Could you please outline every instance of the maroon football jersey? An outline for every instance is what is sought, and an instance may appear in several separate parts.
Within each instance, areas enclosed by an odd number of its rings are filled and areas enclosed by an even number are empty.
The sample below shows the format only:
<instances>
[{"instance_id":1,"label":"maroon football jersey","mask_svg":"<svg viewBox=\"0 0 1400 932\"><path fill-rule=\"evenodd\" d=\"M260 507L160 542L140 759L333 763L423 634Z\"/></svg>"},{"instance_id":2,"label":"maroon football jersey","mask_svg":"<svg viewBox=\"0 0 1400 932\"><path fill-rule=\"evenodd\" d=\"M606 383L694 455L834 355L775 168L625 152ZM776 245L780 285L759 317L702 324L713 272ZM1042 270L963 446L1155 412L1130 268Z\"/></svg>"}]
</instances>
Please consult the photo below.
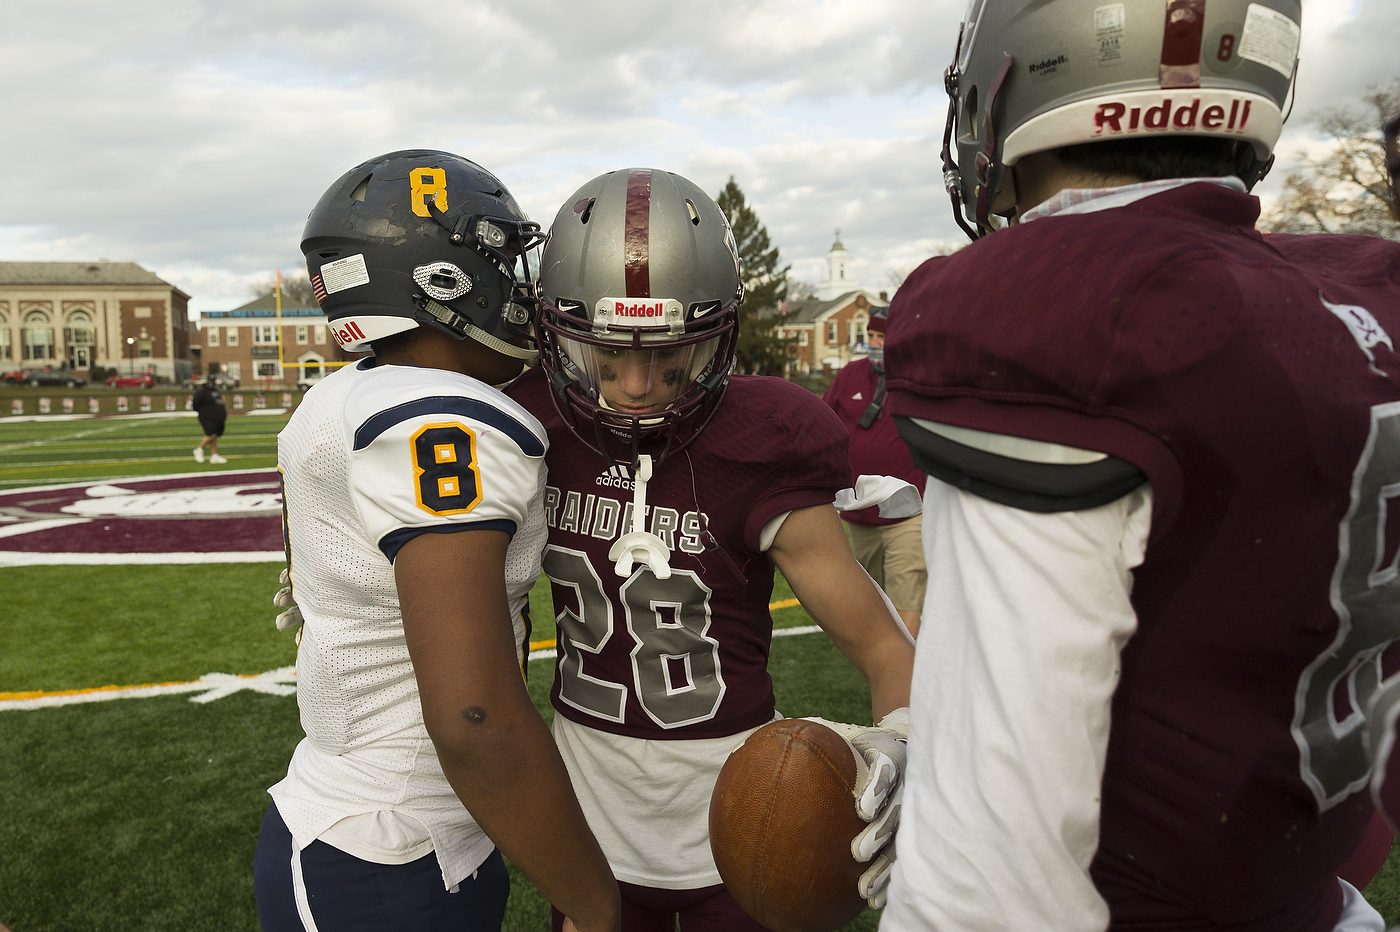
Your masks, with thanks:
<instances>
[{"instance_id":1,"label":"maroon football jersey","mask_svg":"<svg viewBox=\"0 0 1400 932\"><path fill-rule=\"evenodd\" d=\"M1391 504L1400 482L1400 355L1400 244L1362 237L1263 235L1256 231L1257 199L1204 182L1173 189L1115 210L1046 218L991 236L912 275L895 297L886 356L893 413L1106 452L1138 465L1153 484L1154 512L1145 562L1134 572L1132 598L1139 629L1123 651L1104 778L1100 844L1091 875L1111 906L1114 928L1331 929L1341 907L1336 870L1358 846L1371 817L1361 719L1381 674L1380 654L1400 633L1400 574L1395 566L1400 514Z\"/></svg>"},{"instance_id":2,"label":"maroon football jersey","mask_svg":"<svg viewBox=\"0 0 1400 932\"><path fill-rule=\"evenodd\" d=\"M823 398L824 402L834 410L850 434L851 475L889 475L908 481L922 493L926 482L926 476L914 466L909 450L899 435L886 404L869 428L860 427L859 421L875 397L878 386L878 376L867 358L849 363L839 371ZM894 524L907 519L880 518L877 506L841 515L844 521L869 526Z\"/></svg>"},{"instance_id":3,"label":"maroon football jersey","mask_svg":"<svg viewBox=\"0 0 1400 932\"><path fill-rule=\"evenodd\" d=\"M542 564L551 581L559 634L559 656L551 700L557 712L582 725L623 735L654 739L721 737L771 721L775 702L767 666L773 624L767 607L773 588L773 566L758 546L762 526L782 512L832 502L837 491L850 485L846 430L813 393L778 378L734 377L715 416L696 441L658 466L648 484L645 527L671 547L671 577L660 581L643 565L624 579L617 575L608 550L631 523L633 485L625 468L611 466L577 438L556 412L542 370L534 369L517 380L506 392L540 420L549 434L545 507L550 540ZM706 539L705 526L730 562Z\"/></svg>"}]
</instances>

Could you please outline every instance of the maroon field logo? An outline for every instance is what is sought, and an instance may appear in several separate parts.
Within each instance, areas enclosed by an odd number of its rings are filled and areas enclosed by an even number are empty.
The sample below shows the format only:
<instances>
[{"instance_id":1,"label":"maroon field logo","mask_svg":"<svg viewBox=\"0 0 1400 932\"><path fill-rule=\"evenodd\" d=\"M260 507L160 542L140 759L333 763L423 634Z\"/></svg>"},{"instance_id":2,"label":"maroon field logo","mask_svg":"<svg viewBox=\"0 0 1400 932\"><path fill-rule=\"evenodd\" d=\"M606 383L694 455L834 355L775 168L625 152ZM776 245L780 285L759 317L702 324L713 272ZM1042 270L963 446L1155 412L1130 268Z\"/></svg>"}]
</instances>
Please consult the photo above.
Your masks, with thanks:
<instances>
[{"instance_id":1,"label":"maroon field logo","mask_svg":"<svg viewBox=\"0 0 1400 932\"><path fill-rule=\"evenodd\" d=\"M71 564L274 562L283 560L280 483L276 469L256 469L213 474L201 473L126 480L111 480L29 488L0 493L0 566Z\"/></svg>"}]
</instances>

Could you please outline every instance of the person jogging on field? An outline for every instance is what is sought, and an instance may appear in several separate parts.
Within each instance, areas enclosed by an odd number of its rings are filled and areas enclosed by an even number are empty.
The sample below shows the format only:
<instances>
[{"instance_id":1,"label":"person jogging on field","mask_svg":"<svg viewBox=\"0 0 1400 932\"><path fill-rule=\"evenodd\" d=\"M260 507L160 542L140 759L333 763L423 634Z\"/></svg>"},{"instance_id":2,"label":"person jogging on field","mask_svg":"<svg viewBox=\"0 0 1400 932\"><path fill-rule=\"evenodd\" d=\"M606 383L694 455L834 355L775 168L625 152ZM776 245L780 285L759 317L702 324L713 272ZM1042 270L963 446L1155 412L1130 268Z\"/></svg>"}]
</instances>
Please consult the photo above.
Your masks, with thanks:
<instances>
[{"instance_id":1,"label":"person jogging on field","mask_svg":"<svg viewBox=\"0 0 1400 932\"><path fill-rule=\"evenodd\" d=\"M216 384L214 374L210 372L204 384L197 389L192 400L192 406L197 414L204 435L200 442L193 450L193 456L196 462L203 463L205 459L205 447L208 446L210 455L209 462L216 464L222 464L228 461L217 452L218 440L224 432L227 413L223 398Z\"/></svg>"}]
</instances>

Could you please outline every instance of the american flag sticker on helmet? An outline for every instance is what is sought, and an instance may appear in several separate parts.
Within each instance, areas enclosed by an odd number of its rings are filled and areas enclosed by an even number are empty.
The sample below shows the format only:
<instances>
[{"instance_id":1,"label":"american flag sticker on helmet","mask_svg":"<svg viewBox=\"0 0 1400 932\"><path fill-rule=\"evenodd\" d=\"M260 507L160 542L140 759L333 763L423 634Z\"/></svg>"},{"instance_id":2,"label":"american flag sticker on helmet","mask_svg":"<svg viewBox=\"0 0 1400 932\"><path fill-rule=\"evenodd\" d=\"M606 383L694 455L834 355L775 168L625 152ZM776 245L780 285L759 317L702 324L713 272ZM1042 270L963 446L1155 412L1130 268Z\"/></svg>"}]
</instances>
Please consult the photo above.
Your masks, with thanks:
<instances>
[{"instance_id":1,"label":"american flag sticker on helmet","mask_svg":"<svg viewBox=\"0 0 1400 932\"><path fill-rule=\"evenodd\" d=\"M318 302L323 302L327 299L328 295L321 278L319 274L313 273L310 278L314 294Z\"/></svg>"}]
</instances>

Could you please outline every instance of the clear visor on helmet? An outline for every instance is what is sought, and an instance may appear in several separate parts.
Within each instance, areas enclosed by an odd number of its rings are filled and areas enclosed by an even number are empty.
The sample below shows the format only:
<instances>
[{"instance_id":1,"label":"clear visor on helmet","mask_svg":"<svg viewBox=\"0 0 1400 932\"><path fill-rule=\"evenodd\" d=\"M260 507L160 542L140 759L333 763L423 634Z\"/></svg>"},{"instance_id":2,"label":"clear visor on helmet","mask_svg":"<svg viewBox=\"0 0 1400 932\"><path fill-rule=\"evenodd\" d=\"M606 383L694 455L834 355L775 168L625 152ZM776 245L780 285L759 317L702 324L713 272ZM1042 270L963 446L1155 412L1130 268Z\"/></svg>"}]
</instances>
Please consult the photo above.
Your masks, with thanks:
<instances>
[{"instance_id":1,"label":"clear visor on helmet","mask_svg":"<svg viewBox=\"0 0 1400 932\"><path fill-rule=\"evenodd\" d=\"M636 348L629 344L595 344L566 339L561 340L562 347L583 387L594 397L600 406L625 414L638 415L661 412L675 404L704 372L718 349L722 337L717 336L710 339L682 344L661 342Z\"/></svg>"}]
</instances>

